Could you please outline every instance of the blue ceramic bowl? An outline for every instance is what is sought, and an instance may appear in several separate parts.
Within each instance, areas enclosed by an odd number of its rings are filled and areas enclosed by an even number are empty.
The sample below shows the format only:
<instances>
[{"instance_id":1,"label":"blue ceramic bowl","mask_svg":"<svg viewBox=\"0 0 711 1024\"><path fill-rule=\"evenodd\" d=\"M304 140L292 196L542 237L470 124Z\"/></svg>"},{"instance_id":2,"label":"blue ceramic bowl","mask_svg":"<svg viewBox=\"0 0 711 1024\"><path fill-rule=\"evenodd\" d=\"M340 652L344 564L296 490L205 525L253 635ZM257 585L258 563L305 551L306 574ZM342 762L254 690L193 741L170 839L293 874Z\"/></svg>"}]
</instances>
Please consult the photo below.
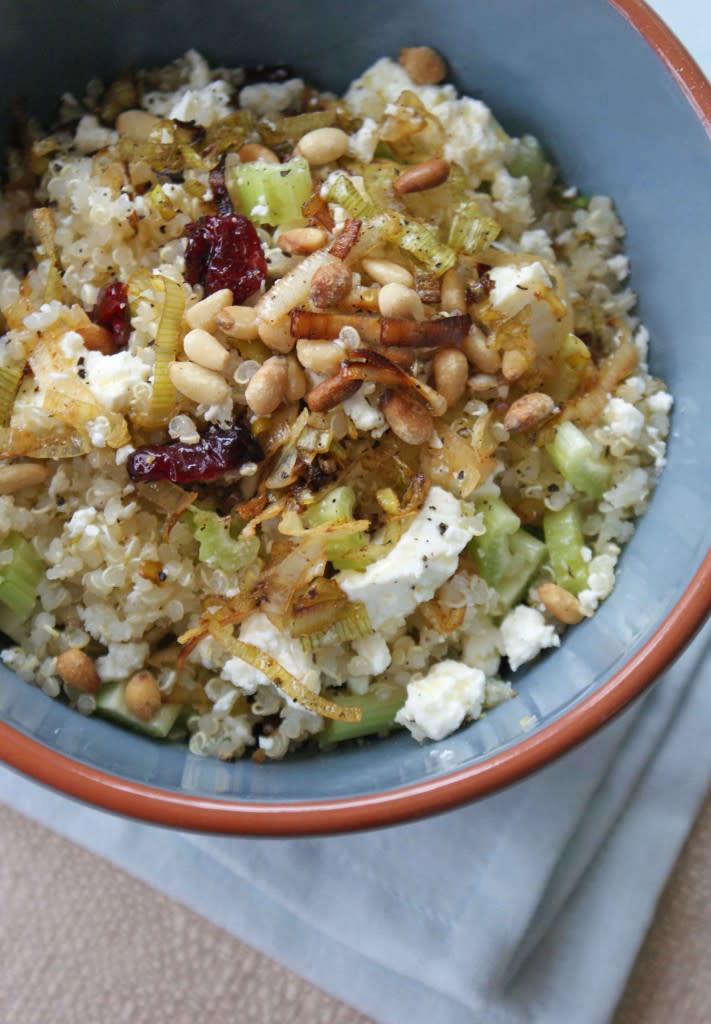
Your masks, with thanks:
<instances>
[{"instance_id":1,"label":"blue ceramic bowl","mask_svg":"<svg viewBox=\"0 0 711 1024\"><path fill-rule=\"evenodd\" d=\"M1 4L0 71L5 96L24 94L35 111L49 115L59 92L80 89L91 76L109 77L129 63L145 66L168 61L191 46L225 64L289 61L308 79L339 92L368 63L407 44L431 44L447 56L457 86L487 102L512 134L531 130L556 157L565 178L587 191L612 195L627 228L627 247L642 317L652 333L652 371L666 379L676 399L668 465L650 507L622 558L618 586L595 617L568 633L562 647L516 679L518 697L442 743L418 746L406 735L314 758L264 765L205 760L72 712L1 669L0 674L0 757L44 782L113 810L180 827L270 834L328 831L384 824L451 807L523 776L588 735L648 685L681 648L708 611L711 595L711 431L707 405L711 368L711 290L708 285L711 212L711 89L675 39L639 0L519 0L388 3L365 0L357 4L312 0L298 9L272 0L248 3L203 0L198 16L191 4L154 2L48 4L39 0Z\"/></svg>"}]
</instances>

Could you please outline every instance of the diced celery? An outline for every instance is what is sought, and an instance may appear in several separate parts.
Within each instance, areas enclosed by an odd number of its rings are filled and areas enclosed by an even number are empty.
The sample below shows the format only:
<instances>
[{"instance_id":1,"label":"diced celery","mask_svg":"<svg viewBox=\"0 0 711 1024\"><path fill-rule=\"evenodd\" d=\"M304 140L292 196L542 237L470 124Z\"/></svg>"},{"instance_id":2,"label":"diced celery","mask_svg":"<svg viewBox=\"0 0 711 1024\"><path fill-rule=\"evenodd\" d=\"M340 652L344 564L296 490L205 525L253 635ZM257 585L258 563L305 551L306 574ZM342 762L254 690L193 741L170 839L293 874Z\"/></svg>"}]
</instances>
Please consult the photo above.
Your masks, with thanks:
<instances>
[{"instance_id":1,"label":"diced celery","mask_svg":"<svg viewBox=\"0 0 711 1024\"><path fill-rule=\"evenodd\" d=\"M308 509L303 518L304 524L308 529L334 522L352 519L355 505L355 493L350 486L342 486L334 489ZM329 540L326 544L326 554L336 569L347 568L346 561L349 553L367 544L368 536L363 530L349 536Z\"/></svg>"},{"instance_id":2,"label":"diced celery","mask_svg":"<svg viewBox=\"0 0 711 1024\"><path fill-rule=\"evenodd\" d=\"M506 167L513 177L528 177L532 185L544 176L548 166L543 148L538 140L533 135L525 135L516 141L516 151Z\"/></svg>"},{"instance_id":3,"label":"diced celery","mask_svg":"<svg viewBox=\"0 0 711 1024\"><path fill-rule=\"evenodd\" d=\"M448 244L452 249L472 254L490 245L500 235L501 227L497 221L490 217L483 215L479 206L476 202L471 201L459 204L454 213L449 233Z\"/></svg>"},{"instance_id":4,"label":"diced celery","mask_svg":"<svg viewBox=\"0 0 711 1024\"><path fill-rule=\"evenodd\" d=\"M545 541L556 582L570 592L577 594L587 586L588 574L588 565L585 561L582 554L584 543L580 510L575 504L571 503L559 511L547 512L543 518L543 526Z\"/></svg>"},{"instance_id":5,"label":"diced celery","mask_svg":"<svg viewBox=\"0 0 711 1024\"><path fill-rule=\"evenodd\" d=\"M394 720L397 713L406 701L406 688L394 684L376 683L367 693L359 696L348 693L328 697L337 704L357 707L361 709L361 717L359 722L350 722L331 720L326 721L324 728L318 735L319 746L324 747L346 740L379 733L397 727Z\"/></svg>"},{"instance_id":6,"label":"diced celery","mask_svg":"<svg viewBox=\"0 0 711 1024\"><path fill-rule=\"evenodd\" d=\"M236 539L231 536L231 522L229 517L222 518L215 512L193 508L188 513L186 518L199 545L199 560L209 565L215 566L230 572L235 572L251 564L257 557L259 550L259 541L257 537Z\"/></svg>"},{"instance_id":7,"label":"diced celery","mask_svg":"<svg viewBox=\"0 0 711 1024\"><path fill-rule=\"evenodd\" d=\"M544 560L546 552L545 545L522 528L519 519L500 497L490 497L480 501L477 506L483 516L486 533L471 540L468 550L475 560L484 581L497 591L500 599L497 611L503 613L522 595L531 579Z\"/></svg>"},{"instance_id":8,"label":"diced celery","mask_svg":"<svg viewBox=\"0 0 711 1024\"><path fill-rule=\"evenodd\" d=\"M610 485L611 475L611 468L607 459L600 455L596 455L592 444L582 431L570 421L565 421L558 426L554 441L547 446L547 451L559 472L578 490L592 498L600 498Z\"/></svg>"},{"instance_id":9,"label":"diced celery","mask_svg":"<svg viewBox=\"0 0 711 1024\"><path fill-rule=\"evenodd\" d=\"M19 534L15 533L9 535L0 549L4 552L11 551L13 556L11 562L0 565L0 602L9 608L19 622L23 622L31 615L37 600L37 590L44 573L43 563L29 542Z\"/></svg>"},{"instance_id":10,"label":"diced celery","mask_svg":"<svg viewBox=\"0 0 711 1024\"><path fill-rule=\"evenodd\" d=\"M313 189L309 164L303 157L296 157L282 164L259 161L233 164L226 169L226 186L233 204L254 222L261 224L280 225L303 222L302 206L310 197Z\"/></svg>"},{"instance_id":11,"label":"diced celery","mask_svg":"<svg viewBox=\"0 0 711 1024\"><path fill-rule=\"evenodd\" d=\"M13 610L4 604L0 604L0 633L4 634L17 644L21 645L28 639L30 630L28 621L23 621Z\"/></svg>"},{"instance_id":12,"label":"diced celery","mask_svg":"<svg viewBox=\"0 0 711 1024\"><path fill-rule=\"evenodd\" d=\"M125 682L108 683L100 689L96 696L96 705L97 713L114 720L126 726L155 738L165 739L173 728L183 708L181 704L163 704L157 713L147 721L142 720L130 712L125 701Z\"/></svg>"},{"instance_id":13,"label":"diced celery","mask_svg":"<svg viewBox=\"0 0 711 1024\"><path fill-rule=\"evenodd\" d=\"M496 587L500 599L497 611L503 613L513 606L523 595L532 579L546 557L547 551L545 544L522 528L509 538L510 559L506 568Z\"/></svg>"}]
</instances>

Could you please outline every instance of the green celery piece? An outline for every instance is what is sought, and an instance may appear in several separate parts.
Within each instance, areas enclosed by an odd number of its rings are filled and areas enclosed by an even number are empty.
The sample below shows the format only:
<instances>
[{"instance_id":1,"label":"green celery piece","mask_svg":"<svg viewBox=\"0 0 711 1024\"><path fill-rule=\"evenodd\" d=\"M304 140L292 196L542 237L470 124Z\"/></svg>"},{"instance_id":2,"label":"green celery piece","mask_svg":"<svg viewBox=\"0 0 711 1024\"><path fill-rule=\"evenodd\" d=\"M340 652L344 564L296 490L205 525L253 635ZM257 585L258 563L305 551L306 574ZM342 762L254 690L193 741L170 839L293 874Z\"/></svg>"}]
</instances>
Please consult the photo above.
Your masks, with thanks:
<instances>
[{"instance_id":1,"label":"green celery piece","mask_svg":"<svg viewBox=\"0 0 711 1024\"><path fill-rule=\"evenodd\" d=\"M356 498L354 490L349 486L340 486L331 491L307 510L302 518L307 529L342 520L352 519ZM363 530L350 536L329 540L326 544L326 555L336 569L348 568L347 559L348 553L367 544L368 536Z\"/></svg>"},{"instance_id":2,"label":"green celery piece","mask_svg":"<svg viewBox=\"0 0 711 1024\"><path fill-rule=\"evenodd\" d=\"M571 503L559 511L547 512L543 518L544 537L555 579L559 585L576 595L587 586L589 568L582 555L584 543L580 510L575 504Z\"/></svg>"},{"instance_id":3,"label":"green celery piece","mask_svg":"<svg viewBox=\"0 0 711 1024\"><path fill-rule=\"evenodd\" d=\"M303 157L296 157L286 163L280 164L261 161L234 164L226 169L226 186L234 206L257 224L281 225L303 223L302 205L310 198L313 189L309 164Z\"/></svg>"},{"instance_id":4,"label":"green celery piece","mask_svg":"<svg viewBox=\"0 0 711 1024\"><path fill-rule=\"evenodd\" d=\"M226 571L235 572L252 563L257 557L259 550L259 538L232 538L230 531L230 519L221 517L216 512L192 508L188 514L187 518L199 547L199 560L209 565L218 567Z\"/></svg>"},{"instance_id":5,"label":"green celery piece","mask_svg":"<svg viewBox=\"0 0 711 1024\"><path fill-rule=\"evenodd\" d=\"M28 622L23 622L17 614L10 608L4 604L0 604L0 633L4 634L12 640L15 644L22 645L25 643L29 636L30 631Z\"/></svg>"},{"instance_id":6,"label":"green celery piece","mask_svg":"<svg viewBox=\"0 0 711 1024\"><path fill-rule=\"evenodd\" d=\"M611 467L607 459L594 453L593 445L580 429L568 420L558 426L554 441L547 446L548 453L555 466L563 476L567 480L578 490L592 498L600 498L609 487L611 479Z\"/></svg>"},{"instance_id":7,"label":"green celery piece","mask_svg":"<svg viewBox=\"0 0 711 1024\"><path fill-rule=\"evenodd\" d=\"M501 614L510 609L524 594L529 584L545 559L547 552L546 545L522 528L509 538L510 560L496 587L500 599L497 611Z\"/></svg>"},{"instance_id":8,"label":"green celery piece","mask_svg":"<svg viewBox=\"0 0 711 1024\"><path fill-rule=\"evenodd\" d=\"M0 550L12 550L13 558L11 562L0 566L0 602L8 607L20 623L28 619L36 604L38 586L44 574L44 565L30 543L18 533L11 533Z\"/></svg>"},{"instance_id":9,"label":"green celery piece","mask_svg":"<svg viewBox=\"0 0 711 1024\"><path fill-rule=\"evenodd\" d=\"M511 556L508 538L520 529L520 520L500 497L488 497L477 503L477 510L482 513L485 527L485 533L471 541L468 547L469 552L477 563L481 576L489 586L496 587L506 572Z\"/></svg>"},{"instance_id":10,"label":"green celery piece","mask_svg":"<svg viewBox=\"0 0 711 1024\"><path fill-rule=\"evenodd\" d=\"M360 707L362 715L359 722L351 722L326 720L323 730L318 735L319 746L324 747L346 740L375 734L398 727L394 721L395 716L405 702L407 694L405 688L394 684L384 683L376 684L364 695L345 694L329 695L328 699L339 705Z\"/></svg>"},{"instance_id":11,"label":"green celery piece","mask_svg":"<svg viewBox=\"0 0 711 1024\"><path fill-rule=\"evenodd\" d=\"M532 185L544 176L548 166L545 153L540 143L534 136L527 134L518 139L515 153L507 165L507 169L513 177L528 177Z\"/></svg>"},{"instance_id":12,"label":"green celery piece","mask_svg":"<svg viewBox=\"0 0 711 1024\"><path fill-rule=\"evenodd\" d=\"M125 683L121 682L105 684L98 692L96 696L96 708L98 713L128 727L154 738L165 739L173 728L183 708L182 704L164 704L154 716L147 721L143 721L129 711L125 701Z\"/></svg>"}]
</instances>

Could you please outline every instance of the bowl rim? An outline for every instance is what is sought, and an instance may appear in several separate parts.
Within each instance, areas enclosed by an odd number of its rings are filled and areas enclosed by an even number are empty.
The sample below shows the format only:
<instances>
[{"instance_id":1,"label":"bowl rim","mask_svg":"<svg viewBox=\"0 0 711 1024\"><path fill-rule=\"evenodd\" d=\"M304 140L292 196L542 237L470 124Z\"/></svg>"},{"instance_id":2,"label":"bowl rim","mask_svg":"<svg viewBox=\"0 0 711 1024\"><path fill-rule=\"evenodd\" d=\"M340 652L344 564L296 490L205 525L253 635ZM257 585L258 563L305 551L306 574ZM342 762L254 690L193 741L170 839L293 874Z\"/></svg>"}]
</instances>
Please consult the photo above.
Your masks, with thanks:
<instances>
[{"instance_id":1,"label":"bowl rim","mask_svg":"<svg viewBox=\"0 0 711 1024\"><path fill-rule=\"evenodd\" d=\"M709 550L677 603L638 652L604 684L555 720L517 743L474 764L427 781L414 783L379 793L366 793L349 798L272 802L256 802L213 798L170 791L116 776L73 759L50 748L8 724L0 722L0 761L58 791L109 811L169 827L219 833L270 836L318 835L392 825L453 809L525 778L583 741L642 693L684 648L711 611L711 554ZM665 65L711 137L711 85L697 64L662 19L642 0L608 0L611 6L636 29Z\"/></svg>"}]
</instances>

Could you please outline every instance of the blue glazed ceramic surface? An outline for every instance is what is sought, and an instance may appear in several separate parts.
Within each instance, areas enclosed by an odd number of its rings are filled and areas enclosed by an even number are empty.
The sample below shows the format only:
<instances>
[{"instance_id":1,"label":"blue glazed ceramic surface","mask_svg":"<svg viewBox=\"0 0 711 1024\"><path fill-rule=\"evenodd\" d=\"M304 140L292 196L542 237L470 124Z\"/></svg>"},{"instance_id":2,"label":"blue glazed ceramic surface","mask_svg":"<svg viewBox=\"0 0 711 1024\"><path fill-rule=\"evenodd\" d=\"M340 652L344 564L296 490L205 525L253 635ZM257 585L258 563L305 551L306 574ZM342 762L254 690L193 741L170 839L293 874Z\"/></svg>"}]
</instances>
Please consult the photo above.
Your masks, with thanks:
<instances>
[{"instance_id":1,"label":"blue glazed ceramic surface","mask_svg":"<svg viewBox=\"0 0 711 1024\"><path fill-rule=\"evenodd\" d=\"M528 731L557 718L603 683L648 639L685 589L711 543L711 435L707 405L711 368L711 290L708 286L711 212L711 144L696 115L652 49L605 0L512 0L394 4L314 2L299 7L267 0L249 4L205 1L198 7L177 2L47 4L34 1L1 4L0 73L4 98L23 93L33 110L47 114L60 91L80 90L90 76L109 76L130 63L141 66L167 61L193 46L223 64L290 61L305 78L340 92L371 60L407 44L428 43L446 55L459 88L488 102L510 132L533 131L556 158L565 178L586 191L612 195L626 226L633 286L640 295L640 315L651 331L652 370L666 379L676 400L668 464L649 510L622 558L617 588L595 617L570 631L560 648L515 678L518 697L442 743L418 746L407 735L325 755L260 766L247 761L229 765L188 755L185 748L160 745L96 719L87 720L0 669L0 720L67 756L121 777L188 794L267 801L347 797L435 779L513 745Z\"/></svg>"}]
</instances>

